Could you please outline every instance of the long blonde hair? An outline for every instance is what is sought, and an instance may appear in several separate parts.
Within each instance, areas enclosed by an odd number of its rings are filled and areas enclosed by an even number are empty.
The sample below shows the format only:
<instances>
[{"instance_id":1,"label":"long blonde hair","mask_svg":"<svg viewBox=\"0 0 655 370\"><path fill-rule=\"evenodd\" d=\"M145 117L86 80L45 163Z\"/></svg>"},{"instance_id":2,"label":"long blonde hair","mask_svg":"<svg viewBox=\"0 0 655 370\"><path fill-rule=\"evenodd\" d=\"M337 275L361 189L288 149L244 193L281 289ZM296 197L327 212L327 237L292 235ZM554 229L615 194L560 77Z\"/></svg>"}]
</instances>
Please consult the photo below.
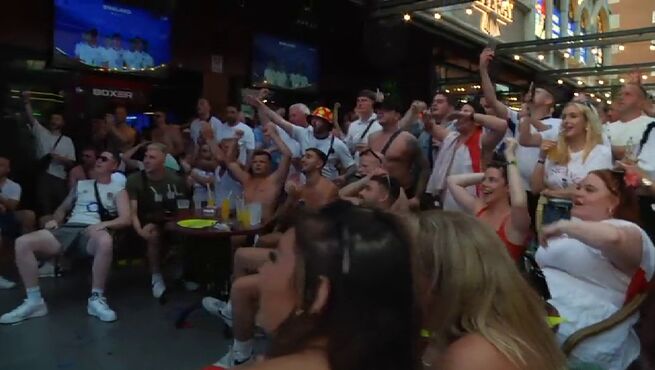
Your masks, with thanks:
<instances>
[{"instance_id":1,"label":"long blonde hair","mask_svg":"<svg viewBox=\"0 0 655 370\"><path fill-rule=\"evenodd\" d=\"M419 215L416 224L417 240L416 267L419 279L428 284L430 301L427 305L424 325L433 332L432 343L440 353L458 339L470 334L476 334L482 336L509 359L519 369L565 369L566 359L557 344L554 335L547 325L545 305L524 280L494 230L472 217L464 214L444 211L429 211Z\"/></svg>"},{"instance_id":2,"label":"long blonde hair","mask_svg":"<svg viewBox=\"0 0 655 370\"><path fill-rule=\"evenodd\" d=\"M595 147L603 142L602 133L602 127L599 116L595 110L593 110L585 104L577 102L570 102L564 107L574 106L578 108L584 117L586 125L586 133L585 144L583 150L583 162L585 162L589 154ZM560 131L558 138L556 149L548 155L549 159L559 165L567 165L571 158L571 152L563 131Z\"/></svg>"}]
</instances>

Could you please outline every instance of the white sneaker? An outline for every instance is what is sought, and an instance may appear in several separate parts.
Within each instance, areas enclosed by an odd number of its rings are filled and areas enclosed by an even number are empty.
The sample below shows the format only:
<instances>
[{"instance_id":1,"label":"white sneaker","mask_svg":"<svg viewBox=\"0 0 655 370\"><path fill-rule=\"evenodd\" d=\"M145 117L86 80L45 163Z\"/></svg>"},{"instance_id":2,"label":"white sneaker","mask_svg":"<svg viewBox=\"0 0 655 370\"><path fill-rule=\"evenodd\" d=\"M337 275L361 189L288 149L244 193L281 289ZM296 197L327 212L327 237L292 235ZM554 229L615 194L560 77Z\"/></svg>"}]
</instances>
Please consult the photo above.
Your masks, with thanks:
<instances>
[{"instance_id":1,"label":"white sneaker","mask_svg":"<svg viewBox=\"0 0 655 370\"><path fill-rule=\"evenodd\" d=\"M184 281L184 286L186 290L190 292L194 292L198 290L200 287L201 286L197 283L193 281Z\"/></svg>"},{"instance_id":2,"label":"white sneaker","mask_svg":"<svg viewBox=\"0 0 655 370\"><path fill-rule=\"evenodd\" d=\"M203 297L202 304L206 311L213 315L217 316L223 320L227 326L232 327L233 325L233 320L231 306L226 302L220 300L213 297Z\"/></svg>"},{"instance_id":3,"label":"white sneaker","mask_svg":"<svg viewBox=\"0 0 655 370\"><path fill-rule=\"evenodd\" d=\"M152 282L152 291L153 297L158 299L162 297L162 296L166 290L166 286L163 280L160 280Z\"/></svg>"},{"instance_id":4,"label":"white sneaker","mask_svg":"<svg viewBox=\"0 0 655 370\"><path fill-rule=\"evenodd\" d=\"M26 298L23 303L12 311L5 314L0 317L0 324L12 324L20 322L28 319L33 318L41 317L47 315L48 311L47 306L42 298L40 302L29 302Z\"/></svg>"},{"instance_id":5,"label":"white sneaker","mask_svg":"<svg viewBox=\"0 0 655 370\"><path fill-rule=\"evenodd\" d=\"M16 285L17 284L1 276L0 277L0 289L11 289L15 287Z\"/></svg>"},{"instance_id":6,"label":"white sneaker","mask_svg":"<svg viewBox=\"0 0 655 370\"><path fill-rule=\"evenodd\" d=\"M228 351L219 361L213 365L225 368L230 368L235 367L246 364L253 359L253 354L251 353L245 357L241 356L233 351L233 347L231 345ZM237 358L241 358L241 360L237 360Z\"/></svg>"},{"instance_id":7,"label":"white sneaker","mask_svg":"<svg viewBox=\"0 0 655 370\"><path fill-rule=\"evenodd\" d=\"M104 322L112 322L117 320L117 316L115 312L108 305L105 297L96 295L92 295L88 300L87 311L89 315L96 317L100 320Z\"/></svg>"}]
</instances>

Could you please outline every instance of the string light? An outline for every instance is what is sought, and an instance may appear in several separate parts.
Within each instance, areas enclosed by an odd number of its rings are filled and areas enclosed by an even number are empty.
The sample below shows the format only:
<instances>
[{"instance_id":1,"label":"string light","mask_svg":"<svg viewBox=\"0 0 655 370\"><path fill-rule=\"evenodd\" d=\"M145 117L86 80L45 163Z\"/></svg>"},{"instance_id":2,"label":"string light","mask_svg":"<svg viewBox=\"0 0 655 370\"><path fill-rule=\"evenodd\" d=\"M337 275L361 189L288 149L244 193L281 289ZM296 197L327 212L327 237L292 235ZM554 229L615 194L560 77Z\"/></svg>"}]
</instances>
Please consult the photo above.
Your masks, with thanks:
<instances>
[{"instance_id":1,"label":"string light","mask_svg":"<svg viewBox=\"0 0 655 370\"><path fill-rule=\"evenodd\" d=\"M592 93L590 95L592 98L596 96L594 95L596 94Z\"/></svg>"},{"instance_id":2,"label":"string light","mask_svg":"<svg viewBox=\"0 0 655 370\"><path fill-rule=\"evenodd\" d=\"M606 93L604 94L606 98L609 98L611 94L610 93Z\"/></svg>"},{"instance_id":3,"label":"string light","mask_svg":"<svg viewBox=\"0 0 655 370\"><path fill-rule=\"evenodd\" d=\"M597 98L596 100L599 104L602 100L600 98Z\"/></svg>"},{"instance_id":4,"label":"string light","mask_svg":"<svg viewBox=\"0 0 655 370\"><path fill-rule=\"evenodd\" d=\"M440 20L442 17L442 15L441 14L437 12L438 13L434 13L434 17L436 20Z\"/></svg>"},{"instance_id":5,"label":"string light","mask_svg":"<svg viewBox=\"0 0 655 370\"><path fill-rule=\"evenodd\" d=\"M563 80L559 79L558 78L557 83L561 85L562 83L563 85Z\"/></svg>"},{"instance_id":6,"label":"string light","mask_svg":"<svg viewBox=\"0 0 655 370\"><path fill-rule=\"evenodd\" d=\"M514 60L518 61L519 59L520 61L520 56L519 55L515 55L513 56Z\"/></svg>"},{"instance_id":7,"label":"string light","mask_svg":"<svg viewBox=\"0 0 655 370\"><path fill-rule=\"evenodd\" d=\"M403 16L403 19L405 22L409 22L411 19L411 17L409 13L405 13Z\"/></svg>"},{"instance_id":8,"label":"string light","mask_svg":"<svg viewBox=\"0 0 655 370\"><path fill-rule=\"evenodd\" d=\"M578 80L577 83L579 85L583 85L583 82L580 80Z\"/></svg>"},{"instance_id":9,"label":"string light","mask_svg":"<svg viewBox=\"0 0 655 370\"><path fill-rule=\"evenodd\" d=\"M466 12L466 14L470 16L471 15L473 14L473 10L471 8L467 8L465 12Z\"/></svg>"},{"instance_id":10,"label":"string light","mask_svg":"<svg viewBox=\"0 0 655 370\"><path fill-rule=\"evenodd\" d=\"M610 105L612 104L612 101L611 100L607 100L607 104Z\"/></svg>"},{"instance_id":11,"label":"string light","mask_svg":"<svg viewBox=\"0 0 655 370\"><path fill-rule=\"evenodd\" d=\"M445 90L446 93L450 93L450 90L448 89Z\"/></svg>"}]
</instances>

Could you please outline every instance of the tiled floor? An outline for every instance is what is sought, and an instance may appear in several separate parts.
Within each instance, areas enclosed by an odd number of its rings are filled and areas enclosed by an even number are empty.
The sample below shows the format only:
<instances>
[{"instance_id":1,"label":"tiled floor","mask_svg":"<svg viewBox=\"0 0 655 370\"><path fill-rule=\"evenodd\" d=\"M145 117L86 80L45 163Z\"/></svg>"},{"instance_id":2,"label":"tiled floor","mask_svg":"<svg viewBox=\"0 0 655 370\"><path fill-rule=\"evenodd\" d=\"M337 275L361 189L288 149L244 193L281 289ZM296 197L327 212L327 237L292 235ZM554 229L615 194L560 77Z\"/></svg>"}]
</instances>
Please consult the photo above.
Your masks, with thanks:
<instances>
[{"instance_id":1,"label":"tiled floor","mask_svg":"<svg viewBox=\"0 0 655 370\"><path fill-rule=\"evenodd\" d=\"M150 295L149 277L143 268L128 268L113 272L107 294L111 307L117 312L119 320L114 323L104 323L86 314L86 300L89 288L87 275L82 271L56 279L42 279L42 289L51 313L45 317L31 320L12 326L0 326L0 369L15 370L29 369L52 370L135 370L147 369L168 370L194 370L217 361L227 350L228 342L223 335L224 329L219 320L200 309L192 313L185 328L177 329L174 324L180 313L202 297L198 294L188 293L179 288L173 291L167 303L162 305ZM11 290L0 290L0 312L7 312L19 304L25 296L21 287Z\"/></svg>"}]
</instances>

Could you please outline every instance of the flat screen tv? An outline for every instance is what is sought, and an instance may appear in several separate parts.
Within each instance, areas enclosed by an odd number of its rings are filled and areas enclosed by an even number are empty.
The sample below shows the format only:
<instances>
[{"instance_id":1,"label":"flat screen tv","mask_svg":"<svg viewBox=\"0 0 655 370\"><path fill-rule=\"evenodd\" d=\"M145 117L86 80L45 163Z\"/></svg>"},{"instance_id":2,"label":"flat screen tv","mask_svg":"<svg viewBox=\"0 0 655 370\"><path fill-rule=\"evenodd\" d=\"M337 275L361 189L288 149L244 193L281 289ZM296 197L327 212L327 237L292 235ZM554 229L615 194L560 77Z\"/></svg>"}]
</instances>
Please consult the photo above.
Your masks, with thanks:
<instances>
[{"instance_id":1,"label":"flat screen tv","mask_svg":"<svg viewBox=\"0 0 655 370\"><path fill-rule=\"evenodd\" d=\"M112 71L133 73L156 70L166 65L171 60L170 44L171 22L168 16L156 13L145 9L129 6L115 2L99 0L55 0L54 39L54 52L53 61L56 66L63 67L100 68Z\"/></svg>"},{"instance_id":2,"label":"flat screen tv","mask_svg":"<svg viewBox=\"0 0 655 370\"><path fill-rule=\"evenodd\" d=\"M256 87L270 87L283 89L312 91L317 89L319 74L319 58L317 49L304 43L287 40L267 35L255 35L254 42L252 64L252 84Z\"/></svg>"}]
</instances>

